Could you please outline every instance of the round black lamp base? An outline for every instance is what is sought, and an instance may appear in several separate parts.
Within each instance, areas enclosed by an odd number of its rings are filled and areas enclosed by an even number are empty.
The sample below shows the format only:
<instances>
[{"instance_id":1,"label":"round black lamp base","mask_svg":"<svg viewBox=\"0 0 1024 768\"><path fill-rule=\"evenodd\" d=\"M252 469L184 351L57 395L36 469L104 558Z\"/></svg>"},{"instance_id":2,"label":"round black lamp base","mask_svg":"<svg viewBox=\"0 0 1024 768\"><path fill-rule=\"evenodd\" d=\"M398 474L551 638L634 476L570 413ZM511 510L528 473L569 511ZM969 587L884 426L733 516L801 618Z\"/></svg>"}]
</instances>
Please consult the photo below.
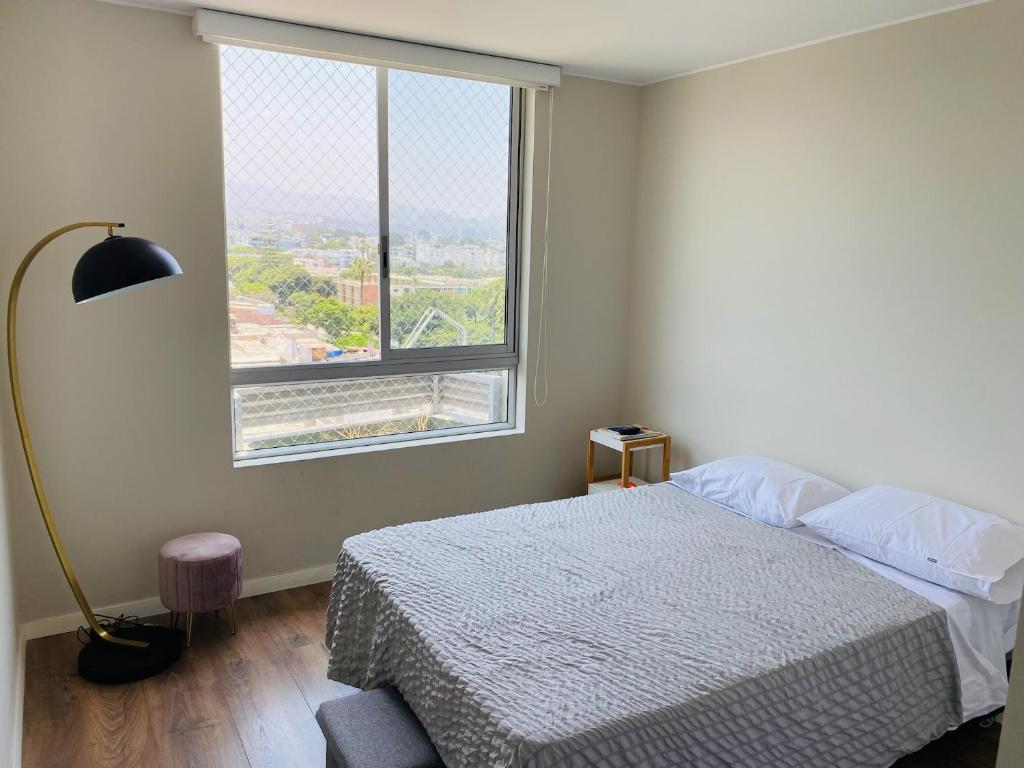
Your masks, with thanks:
<instances>
[{"instance_id":1,"label":"round black lamp base","mask_svg":"<svg viewBox=\"0 0 1024 768\"><path fill-rule=\"evenodd\" d=\"M147 678L164 671L176 662L181 655L185 640L183 631L153 625L134 625L121 627L111 633L120 638L148 642L149 646L145 648L128 647L104 641L90 631L88 644L81 650L78 659L78 669L81 677L92 682L102 684L124 684Z\"/></svg>"}]
</instances>

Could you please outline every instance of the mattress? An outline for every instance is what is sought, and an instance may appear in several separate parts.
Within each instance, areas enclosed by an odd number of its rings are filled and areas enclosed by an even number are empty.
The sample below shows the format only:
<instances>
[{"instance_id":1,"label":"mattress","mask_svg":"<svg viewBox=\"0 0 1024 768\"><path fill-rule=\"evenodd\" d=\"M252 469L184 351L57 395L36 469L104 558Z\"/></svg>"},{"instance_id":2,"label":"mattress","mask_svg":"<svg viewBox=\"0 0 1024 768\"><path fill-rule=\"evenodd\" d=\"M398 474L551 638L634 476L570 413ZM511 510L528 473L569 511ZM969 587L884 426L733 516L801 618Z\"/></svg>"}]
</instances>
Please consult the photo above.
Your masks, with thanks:
<instances>
[{"instance_id":1,"label":"mattress","mask_svg":"<svg viewBox=\"0 0 1024 768\"><path fill-rule=\"evenodd\" d=\"M364 688L395 685L417 715L449 768L547 768L551 766L778 766L886 766L962 722L960 675L945 612L937 604L832 550L717 507L666 483L622 492L550 502L385 529L349 538L342 546L328 614L329 677Z\"/></svg>"}]
</instances>

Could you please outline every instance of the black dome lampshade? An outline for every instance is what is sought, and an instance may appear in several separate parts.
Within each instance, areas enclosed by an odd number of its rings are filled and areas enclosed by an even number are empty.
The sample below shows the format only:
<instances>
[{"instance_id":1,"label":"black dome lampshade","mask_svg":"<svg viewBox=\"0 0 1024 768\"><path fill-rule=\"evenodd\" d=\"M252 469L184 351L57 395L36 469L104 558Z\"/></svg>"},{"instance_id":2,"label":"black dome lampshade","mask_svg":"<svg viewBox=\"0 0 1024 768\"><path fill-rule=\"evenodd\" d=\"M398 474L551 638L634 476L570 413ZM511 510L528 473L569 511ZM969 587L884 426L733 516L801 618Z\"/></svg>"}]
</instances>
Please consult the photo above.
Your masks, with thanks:
<instances>
[{"instance_id":1,"label":"black dome lampshade","mask_svg":"<svg viewBox=\"0 0 1024 768\"><path fill-rule=\"evenodd\" d=\"M72 280L72 289L75 302L80 303L123 292L137 286L157 280L183 274L180 266L171 254L161 246L143 238L111 235L85 252L76 265Z\"/></svg>"}]
</instances>

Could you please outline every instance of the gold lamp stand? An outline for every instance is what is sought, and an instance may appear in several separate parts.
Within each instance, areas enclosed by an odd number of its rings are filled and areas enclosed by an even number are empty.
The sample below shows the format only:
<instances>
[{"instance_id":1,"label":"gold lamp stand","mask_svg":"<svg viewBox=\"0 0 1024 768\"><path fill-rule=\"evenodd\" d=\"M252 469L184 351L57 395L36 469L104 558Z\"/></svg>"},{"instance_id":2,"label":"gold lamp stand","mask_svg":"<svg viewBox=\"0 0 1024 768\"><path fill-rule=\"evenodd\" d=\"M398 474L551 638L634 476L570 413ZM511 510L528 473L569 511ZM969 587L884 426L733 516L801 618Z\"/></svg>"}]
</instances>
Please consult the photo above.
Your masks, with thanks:
<instances>
[{"instance_id":1,"label":"gold lamp stand","mask_svg":"<svg viewBox=\"0 0 1024 768\"><path fill-rule=\"evenodd\" d=\"M73 293L79 303L115 293L162 278L181 274L181 269L171 255L161 247L142 238L114 236L113 229L125 227L123 223L100 221L84 221L58 228L36 243L21 261L12 280L7 307L7 358L14 409L22 445L36 499L48 534L62 571L90 630L90 642L79 657L79 668L83 676L98 682L113 683L129 682L153 674L169 666L180 654L180 634L166 628L143 625L109 631L97 619L79 583L57 530L42 482L27 423L18 368L16 325L18 301L21 287L28 268L45 246L65 233L84 228L106 228L109 237L83 254L75 270Z\"/></svg>"},{"instance_id":2,"label":"gold lamp stand","mask_svg":"<svg viewBox=\"0 0 1024 768\"><path fill-rule=\"evenodd\" d=\"M30 265L46 245L66 233L78 229L90 227L105 227L111 235L114 228L124 227L124 223L104 222L78 222L55 230L39 241L26 255L18 266L11 285L7 307L7 357L14 408L22 446L28 467L34 491L46 529L64 575L89 626L96 635L104 641L126 646L143 648L149 645L145 642L122 639L110 634L98 622L80 586L57 530L42 483L28 428L19 379L16 340L16 320L18 299L25 274Z\"/></svg>"}]
</instances>

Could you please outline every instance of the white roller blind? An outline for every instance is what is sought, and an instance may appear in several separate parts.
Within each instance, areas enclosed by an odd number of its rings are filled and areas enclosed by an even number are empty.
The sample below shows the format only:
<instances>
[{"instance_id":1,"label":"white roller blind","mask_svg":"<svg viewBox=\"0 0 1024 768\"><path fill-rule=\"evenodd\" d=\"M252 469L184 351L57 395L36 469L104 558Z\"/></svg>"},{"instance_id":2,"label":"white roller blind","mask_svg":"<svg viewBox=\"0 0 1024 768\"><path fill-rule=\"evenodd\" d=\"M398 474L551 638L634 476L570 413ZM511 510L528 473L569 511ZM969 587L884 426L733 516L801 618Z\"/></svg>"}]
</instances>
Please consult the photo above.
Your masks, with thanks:
<instances>
[{"instance_id":1,"label":"white roller blind","mask_svg":"<svg viewBox=\"0 0 1024 768\"><path fill-rule=\"evenodd\" d=\"M560 84L560 68L556 66L326 29L204 9L199 9L194 14L193 31L204 42L243 46L358 63L468 78L534 89L543 89Z\"/></svg>"}]
</instances>

